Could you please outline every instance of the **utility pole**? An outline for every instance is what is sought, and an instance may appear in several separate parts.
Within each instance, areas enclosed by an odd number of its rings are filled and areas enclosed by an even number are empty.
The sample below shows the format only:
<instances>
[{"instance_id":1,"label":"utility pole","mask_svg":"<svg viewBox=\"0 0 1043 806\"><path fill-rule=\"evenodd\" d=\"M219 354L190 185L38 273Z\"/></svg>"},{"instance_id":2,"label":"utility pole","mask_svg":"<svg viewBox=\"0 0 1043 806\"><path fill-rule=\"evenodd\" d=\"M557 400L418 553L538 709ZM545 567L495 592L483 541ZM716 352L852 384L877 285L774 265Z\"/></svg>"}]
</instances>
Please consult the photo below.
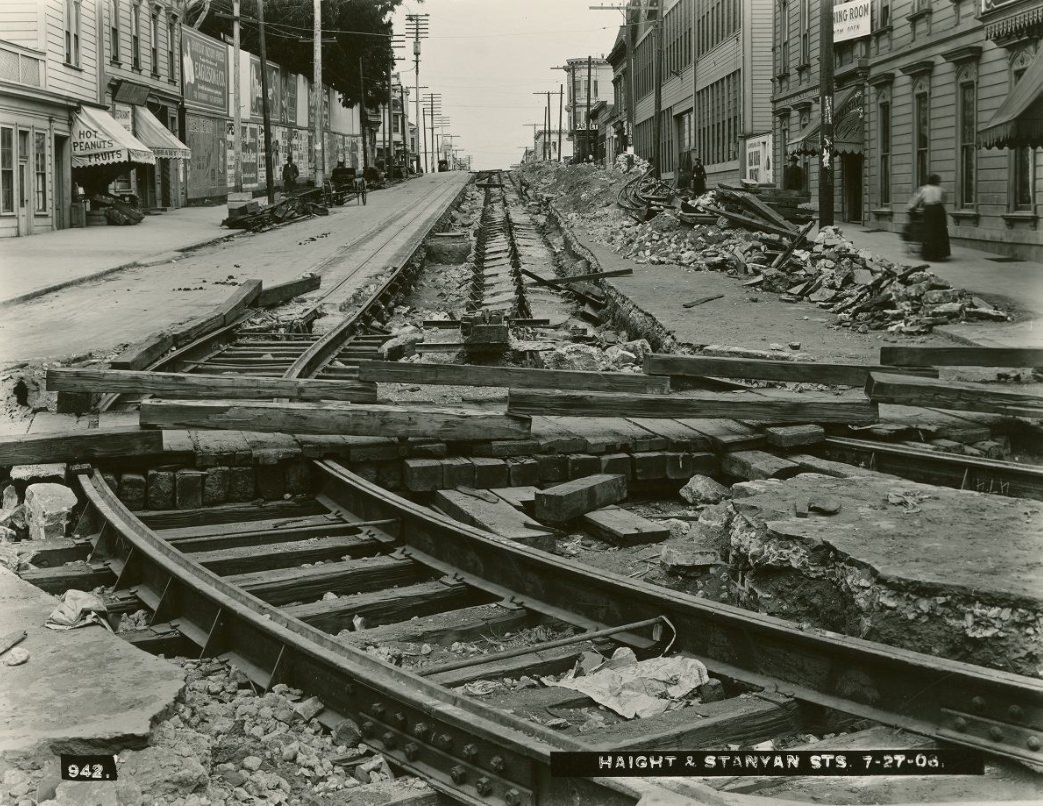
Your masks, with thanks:
<instances>
[{"instance_id":1,"label":"utility pole","mask_svg":"<svg viewBox=\"0 0 1043 806\"><path fill-rule=\"evenodd\" d=\"M661 10L657 8L656 17L653 23L652 35L654 39L655 54L654 63L654 118L653 127L654 131L653 158L655 179L661 179L662 165L662 67L663 48L661 22Z\"/></svg>"},{"instance_id":2,"label":"utility pole","mask_svg":"<svg viewBox=\"0 0 1043 806\"><path fill-rule=\"evenodd\" d=\"M563 99L564 97L563 84L559 84L559 118L558 141L558 160L562 161L562 136L563 114Z\"/></svg>"},{"instance_id":3,"label":"utility pole","mask_svg":"<svg viewBox=\"0 0 1043 806\"><path fill-rule=\"evenodd\" d=\"M437 149L435 139L435 116L436 112L440 113L441 93L428 93L424 101L428 106L428 121L430 126L431 172L437 172L437 161L435 156ZM440 107L436 110L436 104Z\"/></svg>"},{"instance_id":4,"label":"utility pole","mask_svg":"<svg viewBox=\"0 0 1043 806\"><path fill-rule=\"evenodd\" d=\"M323 131L323 117L322 46L321 0L313 0L313 102L314 106L313 127L314 149L312 156L313 162L313 181L316 188L322 188L325 174Z\"/></svg>"},{"instance_id":5,"label":"utility pole","mask_svg":"<svg viewBox=\"0 0 1043 806\"><path fill-rule=\"evenodd\" d=\"M422 138L423 144L423 149L422 147L425 173L428 172L427 132L426 115L426 107L421 109L422 124L418 140ZM418 147L420 144L418 141Z\"/></svg>"},{"instance_id":6,"label":"utility pole","mask_svg":"<svg viewBox=\"0 0 1043 806\"><path fill-rule=\"evenodd\" d=\"M834 127L833 112L834 86L833 17L833 0L820 0L820 105L821 115L820 138L820 163L818 191L819 199L819 227L834 225L834 174L833 161Z\"/></svg>"},{"instance_id":7,"label":"utility pole","mask_svg":"<svg viewBox=\"0 0 1043 806\"><path fill-rule=\"evenodd\" d=\"M587 83L586 104L585 153L584 157L590 156L593 152L590 146L590 118L591 104L592 82L592 57L588 55L587 64Z\"/></svg>"},{"instance_id":8,"label":"utility pole","mask_svg":"<svg viewBox=\"0 0 1043 806\"><path fill-rule=\"evenodd\" d=\"M363 170L369 167L368 146L368 136L366 129L367 116L366 111L365 81L362 57L359 57L360 85L360 127L362 135L363 147Z\"/></svg>"},{"instance_id":9,"label":"utility pole","mask_svg":"<svg viewBox=\"0 0 1043 806\"><path fill-rule=\"evenodd\" d=\"M392 78L392 68L394 57L392 52L386 70L387 92L387 129L385 159L385 168L390 179L392 173L394 141L393 138L393 101Z\"/></svg>"},{"instance_id":10,"label":"utility pole","mask_svg":"<svg viewBox=\"0 0 1043 806\"><path fill-rule=\"evenodd\" d=\"M234 107L233 114L234 136L233 140L234 158L234 184L236 192L242 192L242 124L241 101L240 54L240 0L233 0L233 80L234 88L233 101Z\"/></svg>"},{"instance_id":11,"label":"utility pole","mask_svg":"<svg viewBox=\"0 0 1043 806\"><path fill-rule=\"evenodd\" d=\"M415 119L419 123L421 118L420 109L419 67L421 50L420 40L428 36L429 14L408 14L407 18L407 34L412 34L414 41L413 47L415 71L416 109ZM420 155L417 154L417 171L420 167ZM424 158L426 163L426 148Z\"/></svg>"},{"instance_id":12,"label":"utility pole","mask_svg":"<svg viewBox=\"0 0 1043 806\"><path fill-rule=\"evenodd\" d=\"M271 148L271 126L268 89L268 79L264 14L264 0L257 0L258 16L261 81L263 126L265 141L266 190L268 204L274 204L275 198L273 170Z\"/></svg>"}]
</instances>

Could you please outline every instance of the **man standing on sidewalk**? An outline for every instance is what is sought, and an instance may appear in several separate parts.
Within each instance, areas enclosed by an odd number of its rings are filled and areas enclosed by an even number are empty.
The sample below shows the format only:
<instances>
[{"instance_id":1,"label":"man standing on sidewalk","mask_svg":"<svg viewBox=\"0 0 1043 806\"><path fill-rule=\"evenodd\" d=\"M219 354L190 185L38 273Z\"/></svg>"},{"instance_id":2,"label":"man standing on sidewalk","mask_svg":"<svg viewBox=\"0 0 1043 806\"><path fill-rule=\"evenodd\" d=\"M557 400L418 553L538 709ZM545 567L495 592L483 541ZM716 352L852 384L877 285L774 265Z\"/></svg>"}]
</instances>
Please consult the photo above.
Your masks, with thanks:
<instances>
[{"instance_id":1,"label":"man standing on sidewalk","mask_svg":"<svg viewBox=\"0 0 1043 806\"><path fill-rule=\"evenodd\" d=\"M293 161L292 154L288 153L286 164L284 165L282 175L284 187L284 191L286 195L291 195L295 186L296 179L299 175L299 169Z\"/></svg>"}]
</instances>

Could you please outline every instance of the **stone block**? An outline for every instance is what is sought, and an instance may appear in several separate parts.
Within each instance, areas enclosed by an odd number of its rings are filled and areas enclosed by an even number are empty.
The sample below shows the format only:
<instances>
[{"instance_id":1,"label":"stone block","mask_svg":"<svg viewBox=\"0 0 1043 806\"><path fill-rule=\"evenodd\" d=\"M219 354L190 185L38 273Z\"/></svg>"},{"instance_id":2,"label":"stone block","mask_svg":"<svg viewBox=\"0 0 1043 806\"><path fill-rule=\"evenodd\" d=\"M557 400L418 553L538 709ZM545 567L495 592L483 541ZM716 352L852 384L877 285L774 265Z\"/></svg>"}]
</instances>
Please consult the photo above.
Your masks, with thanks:
<instances>
[{"instance_id":1,"label":"stone block","mask_svg":"<svg viewBox=\"0 0 1043 806\"><path fill-rule=\"evenodd\" d=\"M228 472L228 502L246 502L254 499L256 484L255 472L253 467L229 467Z\"/></svg>"},{"instance_id":2,"label":"stone block","mask_svg":"<svg viewBox=\"0 0 1043 806\"><path fill-rule=\"evenodd\" d=\"M376 472L376 483L389 490L397 490L402 488L402 463L399 459L381 462L375 462Z\"/></svg>"},{"instance_id":3,"label":"stone block","mask_svg":"<svg viewBox=\"0 0 1043 806\"><path fill-rule=\"evenodd\" d=\"M223 466L210 467L206 472L203 484L203 506L214 506L227 503L229 495L230 468Z\"/></svg>"},{"instance_id":4,"label":"stone block","mask_svg":"<svg viewBox=\"0 0 1043 806\"><path fill-rule=\"evenodd\" d=\"M403 484L407 490L415 492L433 491L443 489L443 469L441 461L433 459L410 458L403 461Z\"/></svg>"},{"instance_id":5,"label":"stone block","mask_svg":"<svg viewBox=\"0 0 1043 806\"><path fill-rule=\"evenodd\" d=\"M802 425L767 427L765 431L769 445L786 448L817 444L825 439L825 429L819 425L809 424Z\"/></svg>"},{"instance_id":6,"label":"stone block","mask_svg":"<svg viewBox=\"0 0 1043 806\"><path fill-rule=\"evenodd\" d=\"M118 496L119 477L114 473L107 471L102 471L101 474L102 479L112 492Z\"/></svg>"},{"instance_id":7,"label":"stone block","mask_svg":"<svg viewBox=\"0 0 1043 806\"><path fill-rule=\"evenodd\" d=\"M424 442L416 443L410 442L408 445L410 455L417 458L441 459L446 457L448 450L446 443L442 442Z\"/></svg>"},{"instance_id":8,"label":"stone block","mask_svg":"<svg viewBox=\"0 0 1043 806\"><path fill-rule=\"evenodd\" d=\"M189 431L196 453L196 466L202 468L217 466L244 466L252 463L251 447L242 432L236 431Z\"/></svg>"},{"instance_id":9,"label":"stone block","mask_svg":"<svg viewBox=\"0 0 1043 806\"><path fill-rule=\"evenodd\" d=\"M629 479L633 477L633 465L631 455L626 453L612 453L600 455L600 472L612 474L620 474Z\"/></svg>"},{"instance_id":10,"label":"stone block","mask_svg":"<svg viewBox=\"0 0 1043 806\"><path fill-rule=\"evenodd\" d=\"M202 506L203 488L205 475L203 471L183 469L175 472L175 509L197 509Z\"/></svg>"},{"instance_id":11,"label":"stone block","mask_svg":"<svg viewBox=\"0 0 1043 806\"><path fill-rule=\"evenodd\" d=\"M274 465L284 462L301 458L303 454L303 450L300 445L291 435L276 432L266 433L243 432L243 436L250 447L254 464L261 465Z\"/></svg>"},{"instance_id":12,"label":"stone block","mask_svg":"<svg viewBox=\"0 0 1043 806\"><path fill-rule=\"evenodd\" d=\"M719 458L714 454L706 452L667 452L666 457L666 478L673 480L689 479L696 474L709 474L719 472Z\"/></svg>"},{"instance_id":13,"label":"stone block","mask_svg":"<svg viewBox=\"0 0 1043 806\"><path fill-rule=\"evenodd\" d=\"M509 477L507 464L504 460L490 457L471 457L469 460L474 469L474 487L481 489L489 489L509 486Z\"/></svg>"},{"instance_id":14,"label":"stone block","mask_svg":"<svg viewBox=\"0 0 1043 806\"><path fill-rule=\"evenodd\" d=\"M514 458L507 461L510 487L536 486L539 482L539 465L535 458Z\"/></svg>"},{"instance_id":15,"label":"stone block","mask_svg":"<svg viewBox=\"0 0 1043 806\"><path fill-rule=\"evenodd\" d=\"M145 475L138 473L125 473L120 476L117 495L119 499L132 511L146 509L147 501L146 493L147 485Z\"/></svg>"},{"instance_id":16,"label":"stone block","mask_svg":"<svg viewBox=\"0 0 1043 806\"><path fill-rule=\"evenodd\" d=\"M666 478L666 454L662 452L640 452L632 455L634 470L634 479L639 480L656 480Z\"/></svg>"},{"instance_id":17,"label":"stone block","mask_svg":"<svg viewBox=\"0 0 1043 806\"><path fill-rule=\"evenodd\" d=\"M474 444L475 455L503 458L517 456L530 456L540 453L540 443L536 440L498 440L483 444Z\"/></svg>"},{"instance_id":18,"label":"stone block","mask_svg":"<svg viewBox=\"0 0 1043 806\"><path fill-rule=\"evenodd\" d=\"M747 480L787 477L797 474L800 469L795 463L783 458L761 451L752 450L750 451L738 451L724 454L720 459L722 471L728 475Z\"/></svg>"},{"instance_id":19,"label":"stone block","mask_svg":"<svg viewBox=\"0 0 1043 806\"><path fill-rule=\"evenodd\" d=\"M682 498L690 504L715 504L731 496L729 489L710 477L702 475L693 475L679 492Z\"/></svg>"},{"instance_id":20,"label":"stone block","mask_svg":"<svg viewBox=\"0 0 1043 806\"><path fill-rule=\"evenodd\" d=\"M443 482L443 488L455 488L460 486L475 487L475 475L474 464L462 457L448 457L442 460Z\"/></svg>"},{"instance_id":21,"label":"stone block","mask_svg":"<svg viewBox=\"0 0 1043 806\"><path fill-rule=\"evenodd\" d=\"M293 496L306 495L312 493L312 477L311 464L303 461L290 462L285 469L285 492Z\"/></svg>"},{"instance_id":22,"label":"stone block","mask_svg":"<svg viewBox=\"0 0 1043 806\"><path fill-rule=\"evenodd\" d=\"M166 470L148 470L146 497L147 508L151 510L167 510L175 508L175 472Z\"/></svg>"},{"instance_id":23,"label":"stone block","mask_svg":"<svg viewBox=\"0 0 1043 806\"><path fill-rule=\"evenodd\" d=\"M258 495L266 500L280 500L286 492L285 479L285 468L282 464L268 463L262 463L255 466L255 473L256 491Z\"/></svg>"},{"instance_id":24,"label":"stone block","mask_svg":"<svg viewBox=\"0 0 1043 806\"><path fill-rule=\"evenodd\" d=\"M566 480L568 476L568 465L567 456L560 454L540 454L536 459L538 466L539 477L541 482L558 482Z\"/></svg>"},{"instance_id":25,"label":"stone block","mask_svg":"<svg viewBox=\"0 0 1043 806\"><path fill-rule=\"evenodd\" d=\"M30 484L26 491L25 506L29 537L33 540L61 539L65 537L66 529L72 517L73 511L77 504L77 498L72 489L64 485L51 482Z\"/></svg>"},{"instance_id":26,"label":"stone block","mask_svg":"<svg viewBox=\"0 0 1043 806\"><path fill-rule=\"evenodd\" d=\"M10 479L22 494L29 485L36 483L47 483L66 484L67 465L63 463L47 463L43 464L17 465L12 467L10 471Z\"/></svg>"},{"instance_id":27,"label":"stone block","mask_svg":"<svg viewBox=\"0 0 1043 806\"><path fill-rule=\"evenodd\" d=\"M568 479L574 479L601 473L601 463L599 457L591 454L569 454L567 458L568 466Z\"/></svg>"}]
</instances>

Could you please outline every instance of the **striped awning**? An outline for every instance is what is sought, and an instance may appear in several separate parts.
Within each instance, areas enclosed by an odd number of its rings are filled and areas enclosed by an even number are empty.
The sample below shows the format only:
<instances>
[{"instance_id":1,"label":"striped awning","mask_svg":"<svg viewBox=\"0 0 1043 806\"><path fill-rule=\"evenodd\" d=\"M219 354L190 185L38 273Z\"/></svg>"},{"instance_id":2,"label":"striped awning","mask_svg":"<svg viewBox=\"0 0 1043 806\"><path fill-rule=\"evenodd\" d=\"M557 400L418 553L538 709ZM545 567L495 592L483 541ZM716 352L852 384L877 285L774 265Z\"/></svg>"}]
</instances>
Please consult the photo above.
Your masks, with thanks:
<instances>
[{"instance_id":1,"label":"striped awning","mask_svg":"<svg viewBox=\"0 0 1043 806\"><path fill-rule=\"evenodd\" d=\"M82 107L75 113L72 131L72 168L79 168L128 162L155 165L156 158L152 151L104 110L90 107Z\"/></svg>"},{"instance_id":2,"label":"striped awning","mask_svg":"<svg viewBox=\"0 0 1043 806\"><path fill-rule=\"evenodd\" d=\"M862 97L862 89L860 85L853 85L834 95L834 143L833 152L843 154L863 154L862 116L855 111ZM818 154L820 150L819 134L821 126L821 113L811 115L808 125L787 143L787 152L791 154Z\"/></svg>"},{"instance_id":3,"label":"striped awning","mask_svg":"<svg viewBox=\"0 0 1043 806\"><path fill-rule=\"evenodd\" d=\"M978 146L992 148L1043 147L1043 49L1041 49L986 126L979 131L977 141Z\"/></svg>"},{"instance_id":4,"label":"striped awning","mask_svg":"<svg viewBox=\"0 0 1043 806\"><path fill-rule=\"evenodd\" d=\"M133 111L135 134L152 152L157 158L184 159L191 159L191 150L183 143L160 122L146 106L134 106Z\"/></svg>"}]
</instances>

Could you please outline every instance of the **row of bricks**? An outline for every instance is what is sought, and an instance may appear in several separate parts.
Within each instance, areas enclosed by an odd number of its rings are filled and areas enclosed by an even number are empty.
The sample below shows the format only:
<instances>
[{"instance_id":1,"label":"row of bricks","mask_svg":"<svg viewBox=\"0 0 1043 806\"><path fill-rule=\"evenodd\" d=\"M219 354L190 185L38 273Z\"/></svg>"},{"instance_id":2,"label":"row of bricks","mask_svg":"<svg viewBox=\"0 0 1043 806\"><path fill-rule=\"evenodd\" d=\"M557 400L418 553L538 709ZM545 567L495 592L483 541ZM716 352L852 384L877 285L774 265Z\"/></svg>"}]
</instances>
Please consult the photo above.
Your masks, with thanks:
<instances>
[{"instance_id":1,"label":"row of bricks","mask_svg":"<svg viewBox=\"0 0 1043 806\"><path fill-rule=\"evenodd\" d=\"M206 470L184 469L153 469L143 473L128 472L120 474L102 472L105 480L125 505L132 510L194 509L207 506L250 501L255 499L278 500L287 495L303 495L312 493L312 471L309 463L298 461L288 463L242 467L215 466Z\"/></svg>"},{"instance_id":2,"label":"row of bricks","mask_svg":"<svg viewBox=\"0 0 1043 806\"><path fill-rule=\"evenodd\" d=\"M712 453L666 452L652 452L593 454L549 454L526 458L501 459L484 457L451 457L444 459L405 459L401 464L402 469L401 486L412 492L422 492L466 486L483 489L513 486L532 486L542 483L555 483L602 473L621 474L632 480L686 480L696 474L713 474L719 471L719 458ZM368 475L361 466L357 472Z\"/></svg>"}]
</instances>

